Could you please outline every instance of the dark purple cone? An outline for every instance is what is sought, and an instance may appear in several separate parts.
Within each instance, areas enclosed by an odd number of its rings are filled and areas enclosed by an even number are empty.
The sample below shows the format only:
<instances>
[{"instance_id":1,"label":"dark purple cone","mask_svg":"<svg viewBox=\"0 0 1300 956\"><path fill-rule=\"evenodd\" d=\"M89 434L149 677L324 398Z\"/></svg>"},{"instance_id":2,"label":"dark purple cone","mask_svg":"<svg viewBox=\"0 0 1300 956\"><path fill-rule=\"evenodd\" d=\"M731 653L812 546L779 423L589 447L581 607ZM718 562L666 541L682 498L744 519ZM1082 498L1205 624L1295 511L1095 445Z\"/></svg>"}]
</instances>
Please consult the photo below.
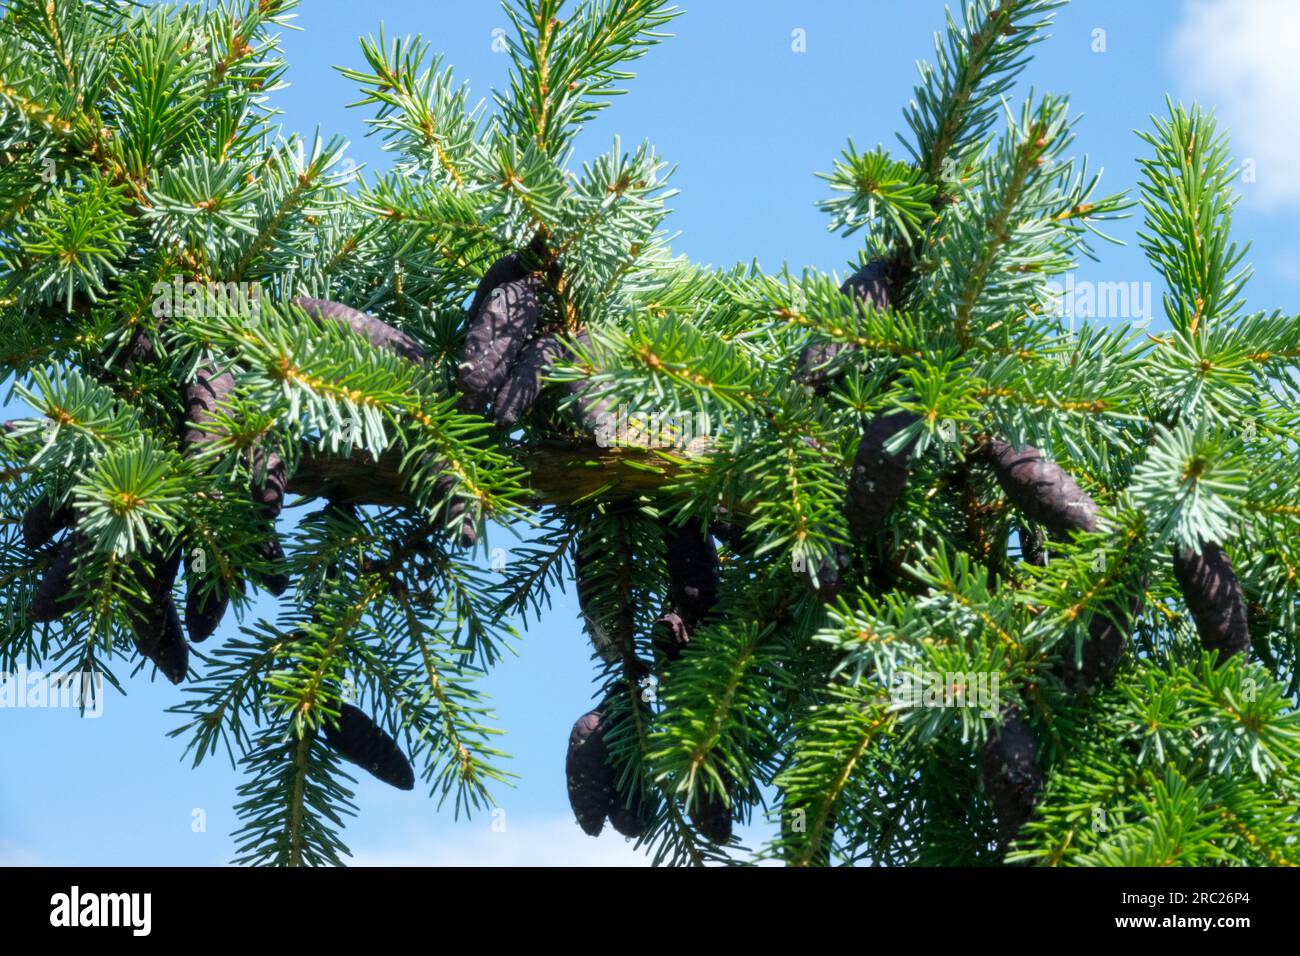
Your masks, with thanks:
<instances>
[{"instance_id":1,"label":"dark purple cone","mask_svg":"<svg viewBox=\"0 0 1300 956\"><path fill-rule=\"evenodd\" d=\"M875 259L863 266L841 286L841 291L847 294L852 293L858 301L862 303L864 309L869 308L884 310L890 307L889 278L891 266L886 259Z\"/></svg>"},{"instance_id":2,"label":"dark purple cone","mask_svg":"<svg viewBox=\"0 0 1300 956\"><path fill-rule=\"evenodd\" d=\"M1031 816L1043 786L1043 774L1038 764L1036 738L1013 706L1002 710L1002 727L987 739L980 751L980 766L1001 838L1005 841L1014 837Z\"/></svg>"},{"instance_id":3,"label":"dark purple cone","mask_svg":"<svg viewBox=\"0 0 1300 956\"><path fill-rule=\"evenodd\" d=\"M860 542L872 537L883 527L886 516L902 492L911 468L912 444L898 453L890 453L885 446L891 437L918 420L914 413L902 411L874 417L867 425L858 446L847 489L846 514L852 535Z\"/></svg>"},{"instance_id":4,"label":"dark purple cone","mask_svg":"<svg viewBox=\"0 0 1300 956\"><path fill-rule=\"evenodd\" d=\"M29 549L36 550L49 543L58 533L71 525L74 518L74 510L68 502L53 509L48 498L43 497L24 513L22 521L22 533L24 542Z\"/></svg>"},{"instance_id":5,"label":"dark purple cone","mask_svg":"<svg viewBox=\"0 0 1300 956\"><path fill-rule=\"evenodd\" d=\"M1017 451L1004 441L993 439L987 447L987 453L996 477L1012 504L1031 520L1042 525L1055 536L1062 537L1073 531L1093 531L1096 527L1097 505L1058 464L1044 459L1041 452L1031 445Z\"/></svg>"},{"instance_id":6,"label":"dark purple cone","mask_svg":"<svg viewBox=\"0 0 1300 956\"><path fill-rule=\"evenodd\" d=\"M690 815L691 822L699 833L708 841L719 846L728 844L732 837L733 812L731 806L718 794L711 792L700 795L695 809Z\"/></svg>"},{"instance_id":7,"label":"dark purple cone","mask_svg":"<svg viewBox=\"0 0 1300 956\"><path fill-rule=\"evenodd\" d=\"M677 660L693 632L707 616L716 604L720 585L720 567L717 552L711 537L705 534L698 522L690 521L683 525L663 524L665 559L669 580L668 607L656 622L652 638L657 653L670 662Z\"/></svg>"},{"instance_id":8,"label":"dark purple cone","mask_svg":"<svg viewBox=\"0 0 1300 956\"><path fill-rule=\"evenodd\" d=\"M427 358L425 351L413 338L371 315L337 302L305 297L297 297L290 301L318 321L328 319L366 338L372 346L390 352L416 364L422 364Z\"/></svg>"},{"instance_id":9,"label":"dark purple cone","mask_svg":"<svg viewBox=\"0 0 1300 956\"><path fill-rule=\"evenodd\" d=\"M850 555L843 549L834 545L833 554L821 562L817 570L817 582L813 589L814 593L821 603L831 603L838 597L844 586L851 561Z\"/></svg>"},{"instance_id":10,"label":"dark purple cone","mask_svg":"<svg viewBox=\"0 0 1300 956\"><path fill-rule=\"evenodd\" d=\"M186 632L192 642L199 643L211 636L220 624L228 607L229 599L223 584L219 582L205 594L196 581L190 587L187 593L185 615Z\"/></svg>"},{"instance_id":11,"label":"dark purple cone","mask_svg":"<svg viewBox=\"0 0 1300 956\"><path fill-rule=\"evenodd\" d=\"M666 525L664 529L665 558L669 577L669 598L688 630L694 629L716 604L720 585L719 561L716 549L711 539L704 534L699 524L692 521L682 525Z\"/></svg>"},{"instance_id":12,"label":"dark purple cone","mask_svg":"<svg viewBox=\"0 0 1300 956\"><path fill-rule=\"evenodd\" d=\"M145 596L130 598L131 622L135 644L142 656L152 661L170 682L176 684L183 680L188 670L188 648L172 598L171 589L179 570L180 549L167 556L152 553L141 556L134 568Z\"/></svg>"},{"instance_id":13,"label":"dark purple cone","mask_svg":"<svg viewBox=\"0 0 1300 956\"><path fill-rule=\"evenodd\" d=\"M481 413L505 383L516 358L534 333L541 315L540 295L543 285L538 277L531 275L498 286L482 300L479 310L471 316L458 373L458 382L461 393L459 406L462 411Z\"/></svg>"},{"instance_id":14,"label":"dark purple cone","mask_svg":"<svg viewBox=\"0 0 1300 956\"><path fill-rule=\"evenodd\" d=\"M1177 548L1174 555L1174 571L1204 648L1218 652L1218 661L1221 665L1229 656L1238 653L1248 657L1251 645L1248 628L1247 611L1241 586L1227 555L1216 542L1203 543L1201 554Z\"/></svg>"},{"instance_id":15,"label":"dark purple cone","mask_svg":"<svg viewBox=\"0 0 1300 956\"><path fill-rule=\"evenodd\" d=\"M188 672L188 647L178 614L172 600L168 597L165 605L163 626L161 638L147 653L143 647L140 652L153 662L161 673L173 684L178 684L183 681Z\"/></svg>"},{"instance_id":16,"label":"dark purple cone","mask_svg":"<svg viewBox=\"0 0 1300 956\"><path fill-rule=\"evenodd\" d=\"M819 342L807 344L799 355L796 378L799 383L813 387L818 394L826 395L829 384L835 373L834 360L840 355L854 350L855 346L849 343L835 341Z\"/></svg>"},{"instance_id":17,"label":"dark purple cone","mask_svg":"<svg viewBox=\"0 0 1300 956\"><path fill-rule=\"evenodd\" d=\"M412 766L393 738L356 707L340 703L338 724L327 719L324 723L325 736L330 745L344 758L356 764L381 781L401 790L410 791L414 786L414 775Z\"/></svg>"},{"instance_id":18,"label":"dark purple cone","mask_svg":"<svg viewBox=\"0 0 1300 956\"><path fill-rule=\"evenodd\" d=\"M737 551L743 539L743 530L732 522L719 518L715 518L710 521L709 532L715 539L733 551Z\"/></svg>"},{"instance_id":19,"label":"dark purple cone","mask_svg":"<svg viewBox=\"0 0 1300 956\"><path fill-rule=\"evenodd\" d=\"M510 253L497 260L487 270L478 285L467 313L471 318L477 314L484 300L493 290L499 286L522 279L529 275L530 271L519 253Z\"/></svg>"},{"instance_id":20,"label":"dark purple cone","mask_svg":"<svg viewBox=\"0 0 1300 956\"><path fill-rule=\"evenodd\" d=\"M594 435L601 427L606 425L612 416L612 402L606 398L595 399L596 388L589 379L578 379L564 382L562 388L566 394L578 398L571 408L571 413L575 416L583 431ZM590 337L584 329L575 336L575 343L585 350L590 348Z\"/></svg>"},{"instance_id":21,"label":"dark purple cone","mask_svg":"<svg viewBox=\"0 0 1300 956\"><path fill-rule=\"evenodd\" d=\"M74 532L65 537L35 591L29 610L30 620L37 622L51 622L74 610L74 606L66 599L71 588L79 536Z\"/></svg>"},{"instance_id":22,"label":"dark purple cone","mask_svg":"<svg viewBox=\"0 0 1300 956\"><path fill-rule=\"evenodd\" d=\"M1043 567L1047 566L1047 554L1041 533L1036 529L1021 523L1018 527L1018 535L1022 558L1027 564Z\"/></svg>"},{"instance_id":23,"label":"dark purple cone","mask_svg":"<svg viewBox=\"0 0 1300 956\"><path fill-rule=\"evenodd\" d=\"M1131 619L1141 610L1143 600L1139 597L1130 602L1127 613L1120 604L1107 604L1093 614L1089 624L1089 634L1081 646L1079 666L1075 666L1073 648L1069 649L1062 665L1061 674L1067 686L1076 691L1091 691L1109 682L1118 667L1127 645Z\"/></svg>"},{"instance_id":24,"label":"dark purple cone","mask_svg":"<svg viewBox=\"0 0 1300 956\"><path fill-rule=\"evenodd\" d=\"M264 571L258 573L257 577L263 588L275 596L279 597L287 590L291 582L286 571ZM272 533L271 537L256 546L254 550L263 561L273 566L282 564L285 559L285 554L278 538Z\"/></svg>"},{"instance_id":25,"label":"dark purple cone","mask_svg":"<svg viewBox=\"0 0 1300 956\"><path fill-rule=\"evenodd\" d=\"M124 366L130 368L140 363L147 363L153 359L155 352L153 342L149 330L140 328L135 331L123 352ZM160 325L165 320L160 318Z\"/></svg>"},{"instance_id":26,"label":"dark purple cone","mask_svg":"<svg viewBox=\"0 0 1300 956\"><path fill-rule=\"evenodd\" d=\"M595 572L598 568L596 563L579 542L575 556L575 586L579 605L589 637L594 648L601 658L607 662L612 663L620 660L622 655L607 627L605 622L598 619L593 610Z\"/></svg>"},{"instance_id":27,"label":"dark purple cone","mask_svg":"<svg viewBox=\"0 0 1300 956\"><path fill-rule=\"evenodd\" d=\"M621 795L615 794L608 809L608 819L611 825L622 836L638 840L648 831L652 820L651 807L638 788L629 804Z\"/></svg>"},{"instance_id":28,"label":"dark purple cone","mask_svg":"<svg viewBox=\"0 0 1300 956\"><path fill-rule=\"evenodd\" d=\"M267 518L273 520L278 517L282 510L288 482L286 466L280 456L274 453L265 456L260 450L255 453L253 479L251 485L251 493L254 501L262 505Z\"/></svg>"},{"instance_id":29,"label":"dark purple cone","mask_svg":"<svg viewBox=\"0 0 1300 956\"><path fill-rule=\"evenodd\" d=\"M657 619L653 631L652 639L655 650L669 662L676 661L690 640L690 635L680 615L672 611L666 611Z\"/></svg>"},{"instance_id":30,"label":"dark purple cone","mask_svg":"<svg viewBox=\"0 0 1300 956\"><path fill-rule=\"evenodd\" d=\"M609 763L600 711L592 710L579 718L574 724L570 734L566 756L565 769L569 800L577 821L584 832L591 836L599 836L616 791L614 773Z\"/></svg>"},{"instance_id":31,"label":"dark purple cone","mask_svg":"<svg viewBox=\"0 0 1300 956\"><path fill-rule=\"evenodd\" d=\"M543 377L553 363L565 353L561 342L550 336L543 336L530 343L521 351L507 380L498 392L493 404L493 416L497 426L512 427L532 408L540 394L543 386Z\"/></svg>"},{"instance_id":32,"label":"dark purple cone","mask_svg":"<svg viewBox=\"0 0 1300 956\"><path fill-rule=\"evenodd\" d=\"M477 541L477 526L465 499L458 496L450 497L456 484L455 478L448 474L440 477L435 484L435 498L443 502L440 513L446 527L450 527L458 545L463 548L473 548Z\"/></svg>"},{"instance_id":33,"label":"dark purple cone","mask_svg":"<svg viewBox=\"0 0 1300 956\"><path fill-rule=\"evenodd\" d=\"M219 407L235 388L234 376L228 372L217 372L214 368L204 365L197 370L195 381L185 387L186 417L188 425L185 431L184 440L186 445L192 448L201 447L217 439L218 435L205 429L213 420Z\"/></svg>"},{"instance_id":34,"label":"dark purple cone","mask_svg":"<svg viewBox=\"0 0 1300 956\"><path fill-rule=\"evenodd\" d=\"M799 357L797 378L800 382L814 387L820 394L824 394L834 373L833 361L840 355L855 348L851 343L831 342L812 342L804 348ZM886 309L890 304L888 281L890 266L886 260L876 259L863 266L841 286L841 293L854 295L864 308Z\"/></svg>"}]
</instances>

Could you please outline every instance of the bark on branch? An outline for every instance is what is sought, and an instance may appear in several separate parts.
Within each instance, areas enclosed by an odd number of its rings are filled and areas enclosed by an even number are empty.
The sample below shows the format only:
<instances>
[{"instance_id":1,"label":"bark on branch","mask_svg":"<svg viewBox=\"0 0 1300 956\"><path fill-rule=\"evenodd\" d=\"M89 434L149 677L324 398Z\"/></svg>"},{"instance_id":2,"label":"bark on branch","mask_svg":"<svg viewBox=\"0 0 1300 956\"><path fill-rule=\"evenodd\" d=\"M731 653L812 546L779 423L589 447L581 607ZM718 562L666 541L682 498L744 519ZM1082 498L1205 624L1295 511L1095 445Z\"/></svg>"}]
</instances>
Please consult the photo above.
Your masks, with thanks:
<instances>
[{"instance_id":1,"label":"bark on branch","mask_svg":"<svg viewBox=\"0 0 1300 956\"><path fill-rule=\"evenodd\" d=\"M602 500L634 497L656 491L678 473L680 465L653 451L634 447L602 448L593 443L547 441L520 446L511 452L526 472L534 504L569 506L599 492ZM347 458L330 451L306 450L287 488L291 493L308 497L329 497L335 500L384 506L411 506L399 475L400 452L390 450L375 461L368 453L357 451Z\"/></svg>"}]
</instances>

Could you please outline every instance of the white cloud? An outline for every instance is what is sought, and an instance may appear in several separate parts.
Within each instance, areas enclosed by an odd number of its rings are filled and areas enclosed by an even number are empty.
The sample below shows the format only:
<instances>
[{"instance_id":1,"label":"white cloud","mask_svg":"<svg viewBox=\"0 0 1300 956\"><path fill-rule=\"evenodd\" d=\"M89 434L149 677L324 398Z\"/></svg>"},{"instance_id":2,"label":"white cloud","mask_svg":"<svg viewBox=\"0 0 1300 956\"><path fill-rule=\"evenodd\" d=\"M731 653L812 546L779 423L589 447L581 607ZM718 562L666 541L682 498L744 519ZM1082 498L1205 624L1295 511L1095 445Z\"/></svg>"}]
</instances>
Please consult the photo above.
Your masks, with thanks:
<instances>
[{"instance_id":1,"label":"white cloud","mask_svg":"<svg viewBox=\"0 0 1300 956\"><path fill-rule=\"evenodd\" d=\"M1257 182L1238 184L1247 202L1273 206L1300 206L1300 180L1294 160L1300 149L1300 6L1293 0L1186 0L1169 49L1172 73L1180 79L1185 93L1205 106L1214 106L1223 128L1231 135L1232 154L1239 160L1254 159Z\"/></svg>"},{"instance_id":2,"label":"white cloud","mask_svg":"<svg viewBox=\"0 0 1300 956\"><path fill-rule=\"evenodd\" d=\"M343 860L350 866L402 867L407 866L575 866L649 866L650 860L643 847L633 850L633 843L608 828L597 838L587 837L570 817L521 820L508 818L504 832L492 832L489 820L466 826L450 826L437 831L411 834L398 845L367 850L354 847L354 856Z\"/></svg>"},{"instance_id":3,"label":"white cloud","mask_svg":"<svg viewBox=\"0 0 1300 956\"><path fill-rule=\"evenodd\" d=\"M4 840L0 840L0 867L37 867L46 865L39 855L32 851Z\"/></svg>"}]
</instances>

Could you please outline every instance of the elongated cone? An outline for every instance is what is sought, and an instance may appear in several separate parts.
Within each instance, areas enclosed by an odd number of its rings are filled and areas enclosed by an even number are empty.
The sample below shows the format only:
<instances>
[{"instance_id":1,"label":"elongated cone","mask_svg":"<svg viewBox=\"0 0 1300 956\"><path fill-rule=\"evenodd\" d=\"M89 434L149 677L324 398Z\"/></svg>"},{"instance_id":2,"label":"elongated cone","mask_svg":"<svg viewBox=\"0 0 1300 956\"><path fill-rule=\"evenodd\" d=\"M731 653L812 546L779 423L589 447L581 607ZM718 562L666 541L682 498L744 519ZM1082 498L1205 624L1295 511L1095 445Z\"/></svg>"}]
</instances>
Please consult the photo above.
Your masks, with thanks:
<instances>
[{"instance_id":1,"label":"elongated cone","mask_svg":"<svg viewBox=\"0 0 1300 956\"><path fill-rule=\"evenodd\" d=\"M520 253L509 253L494 262L487 270L478 285L467 313L471 318L477 314L485 298L497 287L522 279L529 275L530 271Z\"/></svg>"},{"instance_id":2,"label":"elongated cone","mask_svg":"<svg viewBox=\"0 0 1300 956\"><path fill-rule=\"evenodd\" d=\"M699 833L710 842L720 846L729 843L732 837L733 825L733 811L730 803L719 794L713 791L700 794L694 810L690 814L691 822Z\"/></svg>"},{"instance_id":3,"label":"elongated cone","mask_svg":"<svg viewBox=\"0 0 1300 956\"><path fill-rule=\"evenodd\" d=\"M142 656L152 661L170 682L178 685L188 672L188 647L171 594L171 589L179 570L180 553L177 549L170 555L148 554L139 559L135 570L145 596L129 599L132 611L131 622L135 644Z\"/></svg>"},{"instance_id":4,"label":"elongated cone","mask_svg":"<svg viewBox=\"0 0 1300 956\"><path fill-rule=\"evenodd\" d=\"M344 758L356 764L381 781L401 790L412 790L414 786L414 774L411 764L391 736L373 722L369 716L350 704L340 704L338 723L325 721L324 730L327 741Z\"/></svg>"},{"instance_id":5,"label":"elongated cone","mask_svg":"<svg viewBox=\"0 0 1300 956\"><path fill-rule=\"evenodd\" d=\"M208 429L216 415L219 406L225 402L235 387L235 377L229 372L219 372L213 366L203 365L198 368L194 382L188 384L185 389L187 427L184 436L185 443L192 449L201 448L219 437L216 433Z\"/></svg>"},{"instance_id":6,"label":"elongated cone","mask_svg":"<svg viewBox=\"0 0 1300 956\"><path fill-rule=\"evenodd\" d=\"M669 580L669 609L658 619L654 637L656 648L669 662L676 660L693 632L716 605L720 584L720 566L717 552L712 540L695 520L681 525L663 524L665 559Z\"/></svg>"},{"instance_id":7,"label":"elongated cone","mask_svg":"<svg viewBox=\"0 0 1300 956\"><path fill-rule=\"evenodd\" d=\"M190 640L196 643L204 641L217 629L228 607L229 597L223 584L219 580L213 588L205 593L196 583L191 585L187 593L185 616L185 626Z\"/></svg>"},{"instance_id":8,"label":"elongated cone","mask_svg":"<svg viewBox=\"0 0 1300 956\"><path fill-rule=\"evenodd\" d=\"M540 395L543 385L543 378L550 368L551 364L565 353L562 344L552 336L544 336L530 342L520 353L506 381L498 392L493 403L493 418L497 425L504 427L512 427L532 408Z\"/></svg>"},{"instance_id":9,"label":"elongated cone","mask_svg":"<svg viewBox=\"0 0 1300 956\"><path fill-rule=\"evenodd\" d=\"M569 738L565 766L567 788L571 807L581 828L590 836L599 836L615 793L614 773L609 763L600 710L592 710L583 715L574 723Z\"/></svg>"},{"instance_id":10,"label":"elongated cone","mask_svg":"<svg viewBox=\"0 0 1300 956\"><path fill-rule=\"evenodd\" d=\"M621 836L639 840L648 830L652 821L651 804L644 796L638 787L630 800L626 800L621 794L615 793L608 810L609 822Z\"/></svg>"},{"instance_id":11,"label":"elongated cone","mask_svg":"<svg viewBox=\"0 0 1300 956\"><path fill-rule=\"evenodd\" d=\"M980 752L980 764L987 792L1003 841L1012 839L1029 818L1038 801L1043 785L1042 771L1038 763L1036 738L1015 707L1003 709L1001 728L987 739Z\"/></svg>"},{"instance_id":12,"label":"elongated cone","mask_svg":"<svg viewBox=\"0 0 1300 956\"><path fill-rule=\"evenodd\" d=\"M279 516L282 510L288 482L286 465L277 453L267 454L259 450L255 453L254 474L251 484L252 500L262 505L263 511L267 518L273 521Z\"/></svg>"},{"instance_id":13,"label":"elongated cone","mask_svg":"<svg viewBox=\"0 0 1300 956\"><path fill-rule=\"evenodd\" d=\"M282 567L285 560L285 554L278 537L272 532L269 538L255 546L254 550L262 560L273 567ZM283 570L267 570L258 573L258 581L267 591L277 597L282 595L288 588L291 582L288 573Z\"/></svg>"},{"instance_id":14,"label":"elongated cone","mask_svg":"<svg viewBox=\"0 0 1300 956\"><path fill-rule=\"evenodd\" d=\"M188 648L178 613L169 595L165 602L161 640L144 655L154 662L160 672L173 684L178 684L183 681L188 672Z\"/></svg>"},{"instance_id":15,"label":"elongated cone","mask_svg":"<svg viewBox=\"0 0 1300 956\"><path fill-rule=\"evenodd\" d=\"M273 565L282 565L285 555L275 529L275 522L282 510L287 487L287 469L282 459L275 453L267 454L260 450L255 451L254 475L250 484L251 498L261 506L268 523L266 540L256 546L255 550L263 561ZM258 579L264 588L276 596L281 596L291 583L288 574L283 571L269 571L258 574Z\"/></svg>"},{"instance_id":16,"label":"elongated cone","mask_svg":"<svg viewBox=\"0 0 1300 956\"><path fill-rule=\"evenodd\" d=\"M450 527L458 545L463 548L473 548L477 541L477 527L472 514L464 498L451 495L456 484L455 477L445 473L435 482L435 498L443 501L440 512L446 527Z\"/></svg>"},{"instance_id":17,"label":"elongated cone","mask_svg":"<svg viewBox=\"0 0 1300 956\"><path fill-rule=\"evenodd\" d=\"M669 610L662 613L655 623L652 635L652 639L655 650L668 661L676 661L690 640L690 634L681 616L677 612Z\"/></svg>"},{"instance_id":18,"label":"elongated cone","mask_svg":"<svg viewBox=\"0 0 1300 956\"><path fill-rule=\"evenodd\" d=\"M743 530L737 525L721 517L717 517L710 520L709 533L718 541L734 552L739 550L743 537Z\"/></svg>"},{"instance_id":19,"label":"elongated cone","mask_svg":"<svg viewBox=\"0 0 1300 956\"><path fill-rule=\"evenodd\" d=\"M1065 682L1071 689L1086 691L1093 690L1109 682L1120 662L1128 642L1131 621L1141 609L1143 600L1139 597L1130 601L1127 610L1119 603L1109 603L1094 614L1089 624L1089 634L1081 646L1079 666L1075 666L1072 647L1068 652L1061 672Z\"/></svg>"},{"instance_id":20,"label":"elongated cone","mask_svg":"<svg viewBox=\"0 0 1300 956\"><path fill-rule=\"evenodd\" d=\"M24 542L29 549L36 550L49 543L58 533L71 525L74 518L74 511L70 504L66 503L57 508L53 508L48 497L43 497L24 513L22 521L22 533Z\"/></svg>"},{"instance_id":21,"label":"elongated cone","mask_svg":"<svg viewBox=\"0 0 1300 956\"><path fill-rule=\"evenodd\" d=\"M605 662L612 663L621 660L621 653L610 630L611 623L600 619L595 610L596 574L600 567L598 561L592 559L587 548L580 540L575 557L575 587L586 631L595 651Z\"/></svg>"},{"instance_id":22,"label":"elongated cone","mask_svg":"<svg viewBox=\"0 0 1300 956\"><path fill-rule=\"evenodd\" d=\"M597 388L589 379L577 379L564 382L562 388L566 394L577 398L571 409L571 413L585 432L596 435L609 426L610 421L613 417L612 402L606 398L596 398ZM584 329L574 337L575 344L585 350L590 348L591 342L589 335Z\"/></svg>"},{"instance_id":23,"label":"elongated cone","mask_svg":"<svg viewBox=\"0 0 1300 956\"><path fill-rule=\"evenodd\" d=\"M985 450L996 477L1008 498L1025 516L1048 529L1054 536L1063 537L1073 531L1092 531L1096 529L1097 505L1057 463L1045 459L1040 451L1031 445L1017 450L999 439L992 439Z\"/></svg>"},{"instance_id":24,"label":"elongated cone","mask_svg":"<svg viewBox=\"0 0 1300 956\"><path fill-rule=\"evenodd\" d=\"M1174 571L1204 648L1217 652L1220 665L1236 652L1248 657L1251 646L1246 606L1242 589L1228 556L1216 542L1203 543L1200 553L1178 548L1174 556Z\"/></svg>"},{"instance_id":25,"label":"elongated cone","mask_svg":"<svg viewBox=\"0 0 1300 956\"><path fill-rule=\"evenodd\" d=\"M481 413L506 381L517 356L532 337L541 316L541 281L537 276L530 275L498 286L482 299L479 309L471 316L458 371L458 382L461 393L459 405L462 411Z\"/></svg>"},{"instance_id":26,"label":"elongated cone","mask_svg":"<svg viewBox=\"0 0 1300 956\"><path fill-rule=\"evenodd\" d=\"M71 587L79 538L74 531L61 542L52 562L46 571L35 591L29 610L30 619L36 622L51 622L72 611L75 607L66 599Z\"/></svg>"},{"instance_id":27,"label":"elongated cone","mask_svg":"<svg viewBox=\"0 0 1300 956\"><path fill-rule=\"evenodd\" d=\"M832 341L826 342L819 341L811 343L804 348L799 357L797 378L801 383L812 386L821 394L825 394L834 374L834 360L840 355L853 350L854 346L848 343ZM866 308L884 309L890 306L888 281L890 266L884 259L876 259L863 266L841 286L841 293L852 295Z\"/></svg>"},{"instance_id":28,"label":"elongated cone","mask_svg":"<svg viewBox=\"0 0 1300 956\"><path fill-rule=\"evenodd\" d=\"M813 589L816 596L821 603L831 603L840 595L847 578L847 573L851 563L851 557L847 551L837 545L833 547L831 555L821 561L817 568L817 582Z\"/></svg>"},{"instance_id":29,"label":"elongated cone","mask_svg":"<svg viewBox=\"0 0 1300 956\"><path fill-rule=\"evenodd\" d=\"M367 339L374 347L388 351L416 364L422 364L427 358L426 352L413 338L369 314L337 302L305 297L296 297L291 302L317 321L328 320L351 330Z\"/></svg>"},{"instance_id":30,"label":"elongated cone","mask_svg":"<svg viewBox=\"0 0 1300 956\"><path fill-rule=\"evenodd\" d=\"M1038 530L1022 523L1018 528L1018 535L1022 558L1028 564L1043 567L1047 566L1047 556L1042 535Z\"/></svg>"},{"instance_id":31,"label":"elongated cone","mask_svg":"<svg viewBox=\"0 0 1300 956\"><path fill-rule=\"evenodd\" d=\"M874 417L867 425L860 441L848 483L846 507L846 517L853 535L860 541L871 538L881 529L888 513L901 494L910 472L913 444L897 452L888 451L886 445L890 438L917 420L917 416L910 412L902 411Z\"/></svg>"},{"instance_id":32,"label":"elongated cone","mask_svg":"<svg viewBox=\"0 0 1300 956\"><path fill-rule=\"evenodd\" d=\"M667 525L664 530L665 558L668 572L670 598L688 628L693 628L712 610L717 601L720 584L719 558L716 549L710 537L704 534L699 524L693 521L681 525Z\"/></svg>"}]
</instances>

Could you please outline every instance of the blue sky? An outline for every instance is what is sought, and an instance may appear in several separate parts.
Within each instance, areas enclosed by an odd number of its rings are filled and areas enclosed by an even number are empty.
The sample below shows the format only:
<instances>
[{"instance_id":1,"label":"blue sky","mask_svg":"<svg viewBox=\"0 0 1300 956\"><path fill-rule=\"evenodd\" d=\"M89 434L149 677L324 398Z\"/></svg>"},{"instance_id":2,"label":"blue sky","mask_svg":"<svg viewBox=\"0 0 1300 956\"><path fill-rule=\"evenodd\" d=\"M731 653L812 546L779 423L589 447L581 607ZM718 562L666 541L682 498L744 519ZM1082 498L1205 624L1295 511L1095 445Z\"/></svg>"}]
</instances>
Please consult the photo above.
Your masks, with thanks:
<instances>
[{"instance_id":1,"label":"blue sky","mask_svg":"<svg viewBox=\"0 0 1300 956\"><path fill-rule=\"evenodd\" d=\"M858 246L829 232L814 202L826 192L814 173L828 169L850 136L861 148L894 141L916 76L914 61L933 56L932 33L943 24L943 3L921 0L680 0L687 13L672 25L675 35L634 66L640 75L579 140L577 160L602 152L617 134L627 147L648 138L677 169L670 228L681 231L674 247L697 261L721 266L754 258L766 269L811 267L842 271ZM1300 200L1300 178L1290 168L1300 139L1300 8L1286 0L1078 0L1063 11L1024 77L1026 88L1069 94L1081 120L1075 150L1105 169L1105 191L1134 188L1141 145L1133 134L1170 96L1218 108L1239 159L1250 160L1255 182L1244 183L1235 229L1257 271L1246 296L1250 308L1290 311L1300 286L1300 243L1292 227ZM0 863L213 865L232 857L233 795L240 776L218 758L191 771L179 743L164 736L176 720L162 711L179 699L179 689L140 674L91 721L62 710L0 710ZM596 841L582 835L568 812L562 768L568 728L590 700L592 670L572 595L558 596L552 613L483 684L494 703L518 786L497 791L506 826L498 833L487 814L456 822L418 791L402 794L367 778L358 787L359 815L344 834L359 864L513 863L563 864L640 862L627 843L609 831ZM385 26L389 36L421 32L481 99L507 78L508 57L492 52L493 29L509 26L495 0L390 0L373 3L310 0L285 38L292 87L276 96L286 130L347 136L355 162L383 170L387 158L365 134L364 111L344 108L357 92L332 66L361 64L357 38ZM1156 308L1162 290L1135 245L1138 218L1111 229L1128 247L1100 246L1101 262L1080 267L1078 279L1153 283ZM791 49L794 30L804 30L806 53ZM197 809L207 816L202 833L191 826ZM207 646L234 632L230 619Z\"/></svg>"}]
</instances>

